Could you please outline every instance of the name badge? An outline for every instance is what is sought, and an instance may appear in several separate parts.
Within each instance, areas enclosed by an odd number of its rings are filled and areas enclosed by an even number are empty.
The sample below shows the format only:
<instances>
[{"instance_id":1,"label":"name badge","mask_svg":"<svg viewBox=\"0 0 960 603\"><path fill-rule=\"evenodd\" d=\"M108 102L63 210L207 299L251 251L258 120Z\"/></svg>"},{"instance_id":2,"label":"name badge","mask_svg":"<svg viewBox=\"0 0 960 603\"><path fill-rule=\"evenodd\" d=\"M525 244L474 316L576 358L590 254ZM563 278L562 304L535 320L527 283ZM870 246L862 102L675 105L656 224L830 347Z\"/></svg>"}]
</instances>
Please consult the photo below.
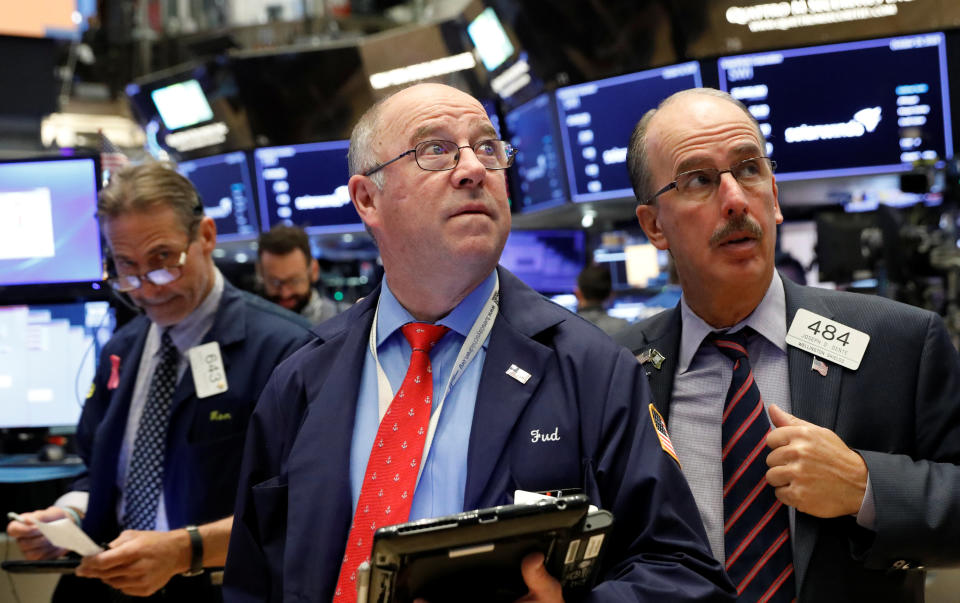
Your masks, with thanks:
<instances>
[{"instance_id":1,"label":"name badge","mask_svg":"<svg viewBox=\"0 0 960 603\"><path fill-rule=\"evenodd\" d=\"M786 340L788 344L840 365L851 370L857 370L870 340L870 335L804 309L798 309L786 336Z\"/></svg>"},{"instance_id":2,"label":"name badge","mask_svg":"<svg viewBox=\"0 0 960 603\"><path fill-rule=\"evenodd\" d=\"M188 355L197 397L201 399L222 393L229 389L218 342L210 342L188 349Z\"/></svg>"}]
</instances>

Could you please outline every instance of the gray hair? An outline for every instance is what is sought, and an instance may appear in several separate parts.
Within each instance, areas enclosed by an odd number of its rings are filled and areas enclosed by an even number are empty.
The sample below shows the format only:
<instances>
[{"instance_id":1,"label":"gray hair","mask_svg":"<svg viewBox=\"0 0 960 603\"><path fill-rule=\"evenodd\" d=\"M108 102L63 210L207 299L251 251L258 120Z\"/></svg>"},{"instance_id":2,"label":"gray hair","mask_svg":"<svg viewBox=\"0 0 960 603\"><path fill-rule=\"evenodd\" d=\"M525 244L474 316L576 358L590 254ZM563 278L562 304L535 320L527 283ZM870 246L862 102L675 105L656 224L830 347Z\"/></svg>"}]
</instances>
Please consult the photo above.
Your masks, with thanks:
<instances>
[{"instance_id":1,"label":"gray hair","mask_svg":"<svg viewBox=\"0 0 960 603\"><path fill-rule=\"evenodd\" d=\"M393 94L373 104L361 117L352 130L347 157L350 175L361 174L375 167L379 163L373 151L373 144L380 125L379 123L383 105ZM381 171L370 176L370 178L378 188L382 189L385 181L385 173Z\"/></svg>"},{"instance_id":2,"label":"gray hair","mask_svg":"<svg viewBox=\"0 0 960 603\"><path fill-rule=\"evenodd\" d=\"M657 107L646 112L637 124L630 138L628 147L627 166L635 196L640 204L646 204L647 200L654 194L654 186L648 165L646 142L647 130L652 119L657 112L678 99L692 94L696 94L718 98L728 101L739 108L748 116L756 131L759 142L765 140L757 121L744 104L726 92L711 88L693 88L677 92L664 99Z\"/></svg>"},{"instance_id":3,"label":"gray hair","mask_svg":"<svg viewBox=\"0 0 960 603\"><path fill-rule=\"evenodd\" d=\"M133 213L147 213L159 207L167 206L174 210L184 231L190 236L204 216L199 196L190 181L176 171L172 164L164 162L149 162L139 165L125 167L111 177L109 185L100 192L97 207L97 216L102 225L106 220Z\"/></svg>"}]
</instances>

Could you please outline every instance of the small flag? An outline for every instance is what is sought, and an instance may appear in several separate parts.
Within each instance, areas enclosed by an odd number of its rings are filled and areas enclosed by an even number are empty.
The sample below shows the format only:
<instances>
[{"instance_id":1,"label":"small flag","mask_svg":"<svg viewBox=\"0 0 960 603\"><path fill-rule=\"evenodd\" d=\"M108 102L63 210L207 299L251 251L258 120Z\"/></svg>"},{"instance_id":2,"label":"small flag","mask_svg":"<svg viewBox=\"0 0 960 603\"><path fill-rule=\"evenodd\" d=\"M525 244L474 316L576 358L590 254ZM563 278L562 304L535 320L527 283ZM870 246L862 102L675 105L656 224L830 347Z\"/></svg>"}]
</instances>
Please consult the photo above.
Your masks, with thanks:
<instances>
[{"instance_id":1,"label":"small flag","mask_svg":"<svg viewBox=\"0 0 960 603\"><path fill-rule=\"evenodd\" d=\"M818 373L823 377L826 377L828 372L828 367L826 363L815 356L814 355L812 362L811 370L812 370Z\"/></svg>"},{"instance_id":2,"label":"small flag","mask_svg":"<svg viewBox=\"0 0 960 603\"><path fill-rule=\"evenodd\" d=\"M123 152L100 130L99 133L101 168L103 175L103 185L106 186L109 182L110 176L125 167L129 164L129 160Z\"/></svg>"},{"instance_id":3,"label":"small flag","mask_svg":"<svg viewBox=\"0 0 960 603\"><path fill-rule=\"evenodd\" d=\"M635 356L637 361L642 365L648 362L652 363L657 370L660 370L662 365L666 358L659 351L654 348L651 348Z\"/></svg>"},{"instance_id":4,"label":"small flag","mask_svg":"<svg viewBox=\"0 0 960 603\"><path fill-rule=\"evenodd\" d=\"M648 405L652 422L663 450L673 458L680 466L680 462L670 439L665 422L660 414L652 403Z\"/></svg>"}]
</instances>

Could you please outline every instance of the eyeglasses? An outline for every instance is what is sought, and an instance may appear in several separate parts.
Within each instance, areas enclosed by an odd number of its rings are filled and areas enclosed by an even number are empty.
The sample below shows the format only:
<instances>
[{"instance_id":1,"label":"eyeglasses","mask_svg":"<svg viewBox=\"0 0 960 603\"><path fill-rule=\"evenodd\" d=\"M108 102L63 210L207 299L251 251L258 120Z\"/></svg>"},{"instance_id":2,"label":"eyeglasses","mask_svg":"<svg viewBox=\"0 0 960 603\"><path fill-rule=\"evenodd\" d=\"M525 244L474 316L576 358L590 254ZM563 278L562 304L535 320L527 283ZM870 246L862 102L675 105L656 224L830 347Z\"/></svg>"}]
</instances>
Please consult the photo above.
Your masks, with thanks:
<instances>
[{"instance_id":1,"label":"eyeglasses","mask_svg":"<svg viewBox=\"0 0 960 603\"><path fill-rule=\"evenodd\" d=\"M145 280L155 285L160 286L166 285L179 279L182 275L182 266L187 262L187 253L190 243L187 248L180 253L178 261L174 264L149 271L139 275L134 274L126 275L118 275L109 277L108 281L115 290L122 292L127 292L139 289Z\"/></svg>"},{"instance_id":2,"label":"eyeglasses","mask_svg":"<svg viewBox=\"0 0 960 603\"><path fill-rule=\"evenodd\" d=\"M422 169L428 171L444 171L454 169L458 164L461 155L460 150L466 148L471 148L482 165L489 170L500 170L508 168L512 163L518 150L511 143L501 140L482 140L472 145L460 146L451 141L441 140L429 140L418 143L415 148L408 150L394 158L367 171L362 175L369 176L406 156L413 154L418 166Z\"/></svg>"},{"instance_id":3,"label":"eyeglasses","mask_svg":"<svg viewBox=\"0 0 960 603\"><path fill-rule=\"evenodd\" d=\"M769 180L776 167L776 162L768 157L756 157L743 160L724 170L713 168L704 168L683 172L677 175L675 180L662 188L643 203L650 204L654 202L658 196L674 189L685 198L694 201L705 201L713 196L719 186L722 174L729 172L742 187L753 189L769 184Z\"/></svg>"},{"instance_id":4,"label":"eyeglasses","mask_svg":"<svg viewBox=\"0 0 960 603\"><path fill-rule=\"evenodd\" d=\"M309 279L305 276L294 276L286 279L270 278L264 278L263 280L264 284L276 290L286 287L294 288L305 284L309 284Z\"/></svg>"}]
</instances>

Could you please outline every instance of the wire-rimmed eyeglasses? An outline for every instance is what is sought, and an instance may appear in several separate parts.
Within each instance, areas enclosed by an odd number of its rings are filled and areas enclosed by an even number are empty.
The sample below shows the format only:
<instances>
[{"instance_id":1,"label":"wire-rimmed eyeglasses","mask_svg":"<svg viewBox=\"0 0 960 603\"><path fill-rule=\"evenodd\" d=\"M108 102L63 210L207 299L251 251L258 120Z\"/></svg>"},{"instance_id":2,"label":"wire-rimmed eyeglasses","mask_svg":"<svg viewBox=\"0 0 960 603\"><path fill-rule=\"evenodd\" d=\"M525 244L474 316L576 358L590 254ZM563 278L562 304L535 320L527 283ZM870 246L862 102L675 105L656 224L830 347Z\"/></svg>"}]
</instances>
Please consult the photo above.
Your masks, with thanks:
<instances>
[{"instance_id":1,"label":"wire-rimmed eyeglasses","mask_svg":"<svg viewBox=\"0 0 960 603\"><path fill-rule=\"evenodd\" d=\"M405 151L396 157L365 172L363 176L370 176L402 158L412 154L420 168L427 171L441 171L452 170L458 165L461 149L468 148L472 149L480 162L487 170L500 170L508 168L513 162L517 149L507 141L490 139L477 142L472 145L459 146L452 141L440 140L429 140L418 143L415 148Z\"/></svg>"},{"instance_id":2,"label":"wire-rimmed eyeglasses","mask_svg":"<svg viewBox=\"0 0 960 603\"><path fill-rule=\"evenodd\" d=\"M676 176L675 180L662 188L643 203L648 205L654 202L658 196L674 189L686 199L694 201L704 201L712 197L719 186L722 174L729 172L741 186L747 188L756 188L769 183L773 172L776 168L776 162L768 157L755 157L742 160L724 170L713 168L704 168L682 172Z\"/></svg>"},{"instance_id":3,"label":"wire-rimmed eyeglasses","mask_svg":"<svg viewBox=\"0 0 960 603\"><path fill-rule=\"evenodd\" d=\"M109 284L116 290L122 292L129 292L140 288L145 280L160 287L171 283L182 277L182 267L187 261L190 242L185 250L181 252L176 263L149 271L141 274L115 275L108 277Z\"/></svg>"}]
</instances>

